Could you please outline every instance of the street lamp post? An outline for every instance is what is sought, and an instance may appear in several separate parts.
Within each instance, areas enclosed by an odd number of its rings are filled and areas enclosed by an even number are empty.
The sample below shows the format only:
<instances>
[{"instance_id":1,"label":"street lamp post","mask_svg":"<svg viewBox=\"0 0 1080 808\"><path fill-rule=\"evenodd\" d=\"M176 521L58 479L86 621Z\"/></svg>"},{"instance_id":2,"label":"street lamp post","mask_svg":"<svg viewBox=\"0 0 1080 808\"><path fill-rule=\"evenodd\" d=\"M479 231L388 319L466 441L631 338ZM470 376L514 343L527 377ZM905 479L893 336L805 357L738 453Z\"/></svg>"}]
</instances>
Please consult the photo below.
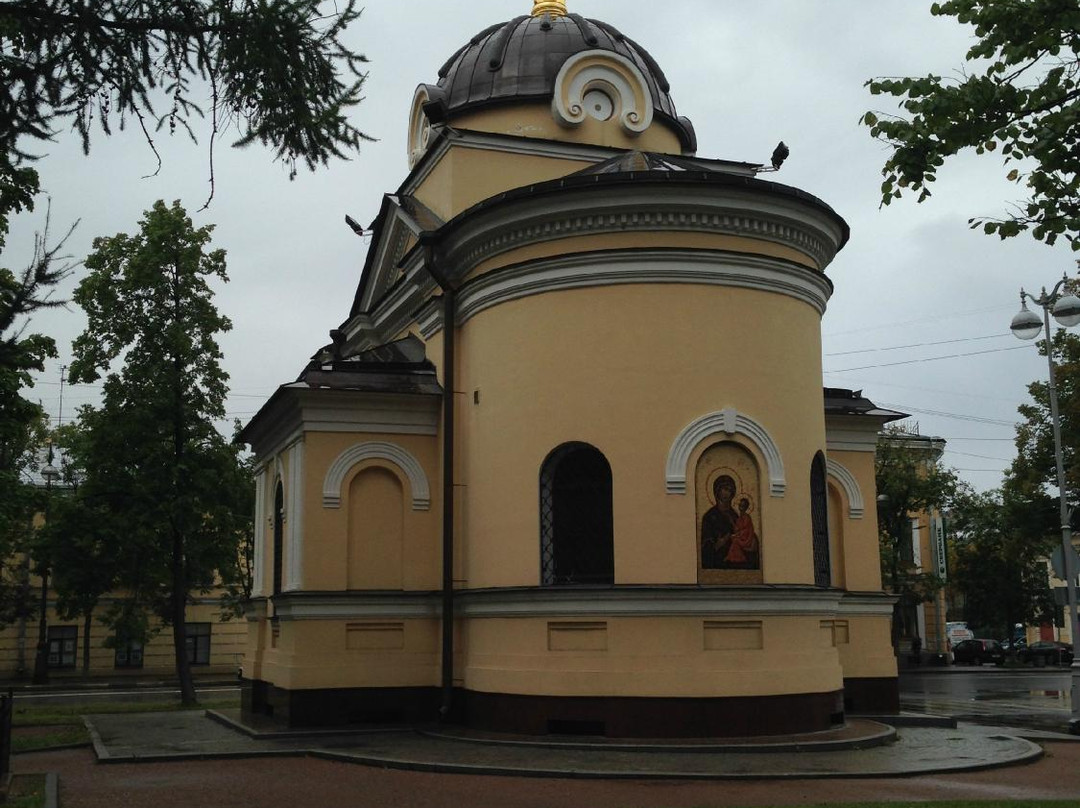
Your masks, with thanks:
<instances>
[{"instance_id":1,"label":"street lamp post","mask_svg":"<svg viewBox=\"0 0 1080 808\"><path fill-rule=\"evenodd\" d=\"M1045 334L1049 376L1049 391L1060 513L1062 551L1067 590L1068 618L1074 651L1080 638L1077 609L1076 570L1073 561L1072 533L1070 524L1071 510L1068 504L1061 436L1059 410L1055 382L1055 366L1053 358L1050 313L1064 328L1080 324L1080 299L1067 290L1067 275L1047 293L1045 287L1038 298L1021 289L1021 309L1012 320L1011 329L1018 338L1026 340L1034 339L1041 333ZM1071 669L1071 709L1070 732L1080 735L1080 658L1075 657ZM1027 308L1028 300L1043 309L1042 318Z\"/></svg>"},{"instance_id":2,"label":"street lamp post","mask_svg":"<svg viewBox=\"0 0 1080 808\"><path fill-rule=\"evenodd\" d=\"M49 570L44 564L40 569L41 581L40 598L39 631L32 682L36 684L47 684L48 678L47 602ZM43 466L40 472L45 481L46 487L46 494L43 518L43 525L48 523L52 483L60 478L61 472L52 465L53 451L50 445L47 465Z\"/></svg>"}]
</instances>

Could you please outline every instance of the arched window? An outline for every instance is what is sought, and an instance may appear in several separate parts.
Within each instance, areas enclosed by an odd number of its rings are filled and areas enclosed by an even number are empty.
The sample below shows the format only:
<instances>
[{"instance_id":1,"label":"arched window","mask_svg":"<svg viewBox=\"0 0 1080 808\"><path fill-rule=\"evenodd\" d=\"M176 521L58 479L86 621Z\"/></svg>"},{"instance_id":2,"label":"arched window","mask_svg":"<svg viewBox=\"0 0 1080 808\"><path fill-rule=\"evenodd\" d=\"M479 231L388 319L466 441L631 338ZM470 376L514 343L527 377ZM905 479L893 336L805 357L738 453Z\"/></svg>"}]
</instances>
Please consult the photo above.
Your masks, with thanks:
<instances>
[{"instance_id":1,"label":"arched window","mask_svg":"<svg viewBox=\"0 0 1080 808\"><path fill-rule=\"evenodd\" d=\"M826 463L822 452L817 452L812 463L810 478L811 518L813 548L814 582L816 586L827 587L831 585L831 571L828 520L828 497L826 479Z\"/></svg>"},{"instance_id":2,"label":"arched window","mask_svg":"<svg viewBox=\"0 0 1080 808\"><path fill-rule=\"evenodd\" d=\"M283 484L279 481L276 486L274 502L273 543L273 596L282 593L283 571L283 535L284 505Z\"/></svg>"},{"instance_id":3,"label":"arched window","mask_svg":"<svg viewBox=\"0 0 1080 808\"><path fill-rule=\"evenodd\" d=\"M550 454L542 466L540 477L541 574L543 585L611 584L614 580L612 497L612 479L610 466L603 454L593 447L582 443L568 443L559 447Z\"/></svg>"}]
</instances>

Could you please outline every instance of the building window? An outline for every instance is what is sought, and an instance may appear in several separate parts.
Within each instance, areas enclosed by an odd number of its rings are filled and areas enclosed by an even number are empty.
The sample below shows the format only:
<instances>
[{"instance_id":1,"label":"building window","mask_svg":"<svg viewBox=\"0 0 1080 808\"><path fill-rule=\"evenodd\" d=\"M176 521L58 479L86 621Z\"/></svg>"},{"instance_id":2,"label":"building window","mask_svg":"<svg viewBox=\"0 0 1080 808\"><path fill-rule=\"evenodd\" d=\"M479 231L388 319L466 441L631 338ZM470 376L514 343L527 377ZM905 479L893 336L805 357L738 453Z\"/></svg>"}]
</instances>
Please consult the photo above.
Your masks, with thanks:
<instances>
[{"instance_id":1,"label":"building window","mask_svg":"<svg viewBox=\"0 0 1080 808\"><path fill-rule=\"evenodd\" d=\"M78 636L78 626L49 626L47 635L48 645L47 663L49 668L75 668L76 660Z\"/></svg>"},{"instance_id":2,"label":"building window","mask_svg":"<svg viewBox=\"0 0 1080 808\"><path fill-rule=\"evenodd\" d=\"M827 587L831 585L831 569L828 524L826 469L825 458L819 451L812 462L810 481L812 538L813 544L814 584L820 587Z\"/></svg>"},{"instance_id":3,"label":"building window","mask_svg":"<svg viewBox=\"0 0 1080 808\"><path fill-rule=\"evenodd\" d=\"M280 481L276 485L274 505L273 540L273 595L278 595L282 592L283 570L283 534L284 506L283 487Z\"/></svg>"},{"instance_id":4,"label":"building window","mask_svg":"<svg viewBox=\"0 0 1080 808\"><path fill-rule=\"evenodd\" d=\"M593 447L582 443L569 443L559 447L550 454L542 466L540 477L541 574L543 585L612 584L614 579L612 496L612 479L610 466L603 454Z\"/></svg>"},{"instance_id":5,"label":"building window","mask_svg":"<svg viewBox=\"0 0 1080 808\"><path fill-rule=\"evenodd\" d=\"M210 665L211 623L186 623L185 628L185 644L188 662L192 665Z\"/></svg>"},{"instance_id":6,"label":"building window","mask_svg":"<svg viewBox=\"0 0 1080 808\"><path fill-rule=\"evenodd\" d=\"M114 652L114 668L126 668L130 669L143 667L143 646L141 642L135 641L131 641L123 644L117 643Z\"/></svg>"}]
</instances>

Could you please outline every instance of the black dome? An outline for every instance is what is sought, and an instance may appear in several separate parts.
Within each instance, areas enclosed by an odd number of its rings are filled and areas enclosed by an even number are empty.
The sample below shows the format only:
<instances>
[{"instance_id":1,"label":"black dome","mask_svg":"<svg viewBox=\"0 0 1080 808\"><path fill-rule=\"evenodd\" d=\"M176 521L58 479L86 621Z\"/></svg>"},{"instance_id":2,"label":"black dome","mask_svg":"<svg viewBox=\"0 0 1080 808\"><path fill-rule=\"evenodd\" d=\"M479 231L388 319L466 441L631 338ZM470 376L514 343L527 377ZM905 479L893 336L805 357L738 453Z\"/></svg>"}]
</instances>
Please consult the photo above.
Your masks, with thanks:
<instances>
[{"instance_id":1,"label":"black dome","mask_svg":"<svg viewBox=\"0 0 1080 808\"><path fill-rule=\"evenodd\" d=\"M553 97L557 75L567 59L586 50L605 50L628 58L644 74L652 99L655 113L674 125L685 147L692 152L696 145L692 126L687 119L678 117L669 93L669 84L661 68L646 50L609 24L572 14L555 18L547 14L536 17L522 16L484 29L453 55L439 71L438 92L429 92L433 99L439 98L449 113L509 102Z\"/></svg>"}]
</instances>

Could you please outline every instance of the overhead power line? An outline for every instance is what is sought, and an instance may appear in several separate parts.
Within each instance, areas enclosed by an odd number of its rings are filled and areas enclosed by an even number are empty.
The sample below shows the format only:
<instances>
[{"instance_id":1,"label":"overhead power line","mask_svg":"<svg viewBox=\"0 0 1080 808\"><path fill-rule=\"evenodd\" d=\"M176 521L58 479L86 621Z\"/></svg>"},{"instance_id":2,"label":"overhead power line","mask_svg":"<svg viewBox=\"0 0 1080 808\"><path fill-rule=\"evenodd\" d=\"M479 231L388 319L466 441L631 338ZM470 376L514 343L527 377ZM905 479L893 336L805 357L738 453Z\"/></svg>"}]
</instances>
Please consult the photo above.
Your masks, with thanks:
<instances>
[{"instance_id":1,"label":"overhead power line","mask_svg":"<svg viewBox=\"0 0 1080 808\"><path fill-rule=\"evenodd\" d=\"M869 348L840 352L832 352L824 354L825 357L834 357L868 353L909 349L970 342L982 341L1013 336L1008 333L1001 333L992 335L927 342L885 347Z\"/></svg>"},{"instance_id":2,"label":"overhead power line","mask_svg":"<svg viewBox=\"0 0 1080 808\"><path fill-rule=\"evenodd\" d=\"M1031 350L1032 345L1020 345L1012 347L992 349L941 356L916 359L872 365L866 365L857 367L823 371L827 373L843 373L869 369L890 367L914 364L921 364L927 362L961 358L1017 350Z\"/></svg>"}]
</instances>

